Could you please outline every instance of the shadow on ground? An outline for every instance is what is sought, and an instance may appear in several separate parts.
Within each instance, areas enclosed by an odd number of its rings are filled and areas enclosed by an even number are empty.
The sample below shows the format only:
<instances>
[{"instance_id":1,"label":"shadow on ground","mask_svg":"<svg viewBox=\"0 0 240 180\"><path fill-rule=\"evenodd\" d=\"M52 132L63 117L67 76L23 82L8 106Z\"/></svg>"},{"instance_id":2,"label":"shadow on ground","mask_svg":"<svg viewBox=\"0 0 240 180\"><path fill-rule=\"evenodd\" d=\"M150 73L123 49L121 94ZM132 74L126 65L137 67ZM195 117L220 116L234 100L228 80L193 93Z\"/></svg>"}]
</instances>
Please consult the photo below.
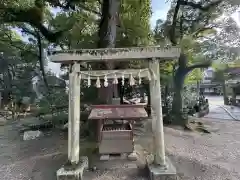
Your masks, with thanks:
<instances>
[{"instance_id":1,"label":"shadow on ground","mask_svg":"<svg viewBox=\"0 0 240 180\"><path fill-rule=\"evenodd\" d=\"M22 140L22 134L19 133L19 123L15 123L10 125L0 126L0 146L1 144L0 153L0 174L1 180L39 180L49 180L56 179L56 171L64 162L67 158L66 153L66 143L67 143L65 135L59 131L45 132L43 137L35 140L25 141Z\"/></svg>"},{"instance_id":2,"label":"shadow on ground","mask_svg":"<svg viewBox=\"0 0 240 180\"><path fill-rule=\"evenodd\" d=\"M67 137L66 133L57 130L53 131L44 132L44 136L40 137L34 140L24 141L22 139L22 134L18 132L20 128L18 123L14 123L10 125L0 126L0 178L2 180L52 180L56 179L56 171L66 162L67 158ZM92 168L94 166L97 168L93 171L90 170L84 173L84 179L87 180L101 179L104 180L114 180L112 179L121 180L147 180L146 175L142 167L137 166L135 162L117 161L111 161L112 164L99 162L100 161L92 161L97 163L90 164ZM88 146L84 142L85 153L91 153Z\"/></svg>"}]
</instances>

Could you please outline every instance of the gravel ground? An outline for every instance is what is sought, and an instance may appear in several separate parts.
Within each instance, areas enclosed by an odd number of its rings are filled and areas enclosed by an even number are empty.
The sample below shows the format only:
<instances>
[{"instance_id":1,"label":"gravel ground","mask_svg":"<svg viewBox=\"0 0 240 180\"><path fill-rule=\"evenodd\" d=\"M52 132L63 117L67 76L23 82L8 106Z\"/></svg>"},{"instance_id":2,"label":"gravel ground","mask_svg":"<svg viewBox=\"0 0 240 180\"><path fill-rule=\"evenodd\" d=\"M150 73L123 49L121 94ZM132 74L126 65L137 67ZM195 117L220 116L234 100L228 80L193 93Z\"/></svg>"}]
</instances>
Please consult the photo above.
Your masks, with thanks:
<instances>
[{"instance_id":1,"label":"gravel ground","mask_svg":"<svg viewBox=\"0 0 240 180\"><path fill-rule=\"evenodd\" d=\"M58 132L46 132L44 136L37 140L23 141L21 136L19 133L19 126L15 123L11 125L0 126L0 179L3 180L49 180L56 179L55 176L56 171L60 166L66 159L66 155L62 153L66 151L66 141L64 135Z\"/></svg>"},{"instance_id":2,"label":"gravel ground","mask_svg":"<svg viewBox=\"0 0 240 180\"><path fill-rule=\"evenodd\" d=\"M205 119L204 122L209 125L214 132L210 134L204 134L184 132L167 127L165 130L165 141L168 155L176 167L181 180L240 180L240 163L238 160L240 153L240 123L233 121L219 121L215 119ZM54 132L44 133L45 135L38 140L22 141L18 132L19 128L16 124L14 125L0 126L0 180L51 180L56 179L55 175L56 171L66 160L67 145L66 136L58 131ZM145 173L139 173L139 169L131 164L127 166L119 164L118 168L85 173L86 180L111 180L147 180ZM147 148L151 142L151 137L144 133L144 138L138 141L142 146Z\"/></svg>"},{"instance_id":3,"label":"gravel ground","mask_svg":"<svg viewBox=\"0 0 240 180\"><path fill-rule=\"evenodd\" d=\"M180 174L182 180L240 180L240 162L238 158L240 154L240 123L233 121L223 121L214 119L203 119L204 124L208 124L213 132L210 134L200 134L184 132L177 130L169 128L165 128L165 138L167 150L174 164L176 165L178 173Z\"/></svg>"}]
</instances>

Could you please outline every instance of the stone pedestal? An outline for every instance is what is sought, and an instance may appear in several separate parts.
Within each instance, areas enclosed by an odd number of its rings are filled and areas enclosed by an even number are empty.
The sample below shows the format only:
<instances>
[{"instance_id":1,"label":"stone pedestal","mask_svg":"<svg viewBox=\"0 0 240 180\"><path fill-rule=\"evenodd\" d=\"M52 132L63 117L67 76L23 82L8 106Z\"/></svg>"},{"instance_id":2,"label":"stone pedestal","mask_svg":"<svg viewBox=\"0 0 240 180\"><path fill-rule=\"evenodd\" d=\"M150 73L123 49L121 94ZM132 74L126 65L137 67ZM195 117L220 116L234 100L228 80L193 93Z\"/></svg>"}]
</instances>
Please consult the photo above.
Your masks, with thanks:
<instances>
[{"instance_id":1,"label":"stone pedestal","mask_svg":"<svg viewBox=\"0 0 240 180\"><path fill-rule=\"evenodd\" d=\"M177 176L176 169L171 162L170 159L169 160L166 156L166 166L164 167L153 164L149 164L148 166L150 178L150 180L177 180Z\"/></svg>"},{"instance_id":2,"label":"stone pedestal","mask_svg":"<svg viewBox=\"0 0 240 180\"><path fill-rule=\"evenodd\" d=\"M88 165L89 167L88 161L88 157L84 156L85 157L81 157L80 160L79 164L74 167L70 168L72 167L64 168L65 167L60 168L57 172L57 180L83 180L83 174L84 170L88 169L89 168Z\"/></svg>"}]
</instances>

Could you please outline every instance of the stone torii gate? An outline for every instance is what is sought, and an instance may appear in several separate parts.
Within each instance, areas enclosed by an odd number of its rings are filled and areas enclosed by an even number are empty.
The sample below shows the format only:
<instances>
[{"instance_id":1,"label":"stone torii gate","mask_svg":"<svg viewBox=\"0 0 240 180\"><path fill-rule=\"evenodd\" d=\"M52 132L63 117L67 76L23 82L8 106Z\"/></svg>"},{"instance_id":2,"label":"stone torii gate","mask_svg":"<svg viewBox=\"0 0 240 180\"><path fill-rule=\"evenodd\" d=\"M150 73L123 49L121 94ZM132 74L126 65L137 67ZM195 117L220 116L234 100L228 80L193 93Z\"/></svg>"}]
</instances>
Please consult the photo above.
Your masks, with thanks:
<instances>
[{"instance_id":1,"label":"stone torii gate","mask_svg":"<svg viewBox=\"0 0 240 180\"><path fill-rule=\"evenodd\" d=\"M165 155L163 124L161 97L160 79L159 60L170 60L177 59L180 55L180 49L176 47L169 48L153 47L135 47L131 48L98 49L86 49L62 51L57 51L51 52L50 58L52 62L65 64L69 64L69 109L68 142L68 159L71 164L75 165L75 168L70 170L62 167L57 173L57 176L59 180L71 178L72 179L82 179L82 175L84 168L87 168L88 164L88 159L86 158L80 157L80 85L80 79L87 79L89 84L88 72L99 82L99 76L105 76L107 71L108 79L121 78L121 72L133 76L139 75L139 73L143 73L140 78L145 77L150 75L149 79L150 81L151 104L152 110L152 127L154 143L154 164L149 165L150 175L151 179L155 179L159 176L173 174L174 172L172 165ZM148 60L149 67L143 70L132 69L97 71L84 72L80 71L80 64L84 62L121 61L129 61L132 60Z\"/></svg>"}]
</instances>

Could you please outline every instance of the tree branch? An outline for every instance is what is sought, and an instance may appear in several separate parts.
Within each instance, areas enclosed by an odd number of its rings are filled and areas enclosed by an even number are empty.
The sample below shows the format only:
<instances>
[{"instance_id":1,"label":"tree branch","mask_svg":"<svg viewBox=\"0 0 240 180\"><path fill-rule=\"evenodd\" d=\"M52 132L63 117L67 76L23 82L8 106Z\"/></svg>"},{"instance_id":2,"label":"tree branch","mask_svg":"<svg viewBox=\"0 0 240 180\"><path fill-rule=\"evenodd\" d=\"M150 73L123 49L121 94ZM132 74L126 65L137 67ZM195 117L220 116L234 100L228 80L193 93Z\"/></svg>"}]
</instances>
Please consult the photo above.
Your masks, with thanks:
<instances>
[{"instance_id":1,"label":"tree branch","mask_svg":"<svg viewBox=\"0 0 240 180\"><path fill-rule=\"evenodd\" d=\"M180 39L182 40L184 34L183 25L184 20L183 13L180 18Z\"/></svg>"},{"instance_id":2,"label":"tree branch","mask_svg":"<svg viewBox=\"0 0 240 180\"><path fill-rule=\"evenodd\" d=\"M218 5L224 1L222 0L217 0L213 2L208 4L209 5L203 6L202 3L196 3L185 0L180 0L180 5L189 6L195 9L198 9L202 11L207 11L211 8Z\"/></svg>"},{"instance_id":3,"label":"tree branch","mask_svg":"<svg viewBox=\"0 0 240 180\"><path fill-rule=\"evenodd\" d=\"M79 7L86 11L91 12L99 16L100 18L102 14L99 12L94 10L87 7L82 4L78 4Z\"/></svg>"},{"instance_id":4,"label":"tree branch","mask_svg":"<svg viewBox=\"0 0 240 180\"><path fill-rule=\"evenodd\" d=\"M207 67L211 66L212 62L210 61L206 61L208 62L204 62L192 65L187 67L187 71L190 72L197 68L209 68Z\"/></svg>"},{"instance_id":5,"label":"tree branch","mask_svg":"<svg viewBox=\"0 0 240 180\"><path fill-rule=\"evenodd\" d=\"M39 32L37 31L39 30L32 31L27 28L23 27L22 28L23 32L27 33L31 35L37 39L37 43L39 55L38 56L40 67L40 69L42 73L43 80L48 92L49 92L49 86L47 80L45 71L44 67L43 50L41 36Z\"/></svg>"},{"instance_id":6,"label":"tree branch","mask_svg":"<svg viewBox=\"0 0 240 180\"><path fill-rule=\"evenodd\" d=\"M101 0L98 0L98 2L101 6L103 4Z\"/></svg>"},{"instance_id":7,"label":"tree branch","mask_svg":"<svg viewBox=\"0 0 240 180\"><path fill-rule=\"evenodd\" d=\"M44 82L48 92L49 92L49 88L47 80L45 71L44 67L44 63L43 60L44 62L43 55L43 49L42 44L41 37L40 33L36 30L35 32L37 40L39 52L39 57L40 69L42 73L43 79Z\"/></svg>"},{"instance_id":8,"label":"tree branch","mask_svg":"<svg viewBox=\"0 0 240 180\"><path fill-rule=\"evenodd\" d=\"M0 39L0 41L6 42L10 44L9 45L20 50L20 51L24 51L31 54L35 56L39 56L37 54L33 52L29 49L24 49L24 47L15 45L15 44L12 43L14 42L8 42L10 41Z\"/></svg>"},{"instance_id":9,"label":"tree branch","mask_svg":"<svg viewBox=\"0 0 240 180\"><path fill-rule=\"evenodd\" d=\"M80 3L79 4L80 0L66 0L66 2L67 3L63 4L58 0L47 0L47 2L48 2L52 5L56 7L59 7L66 10L72 9L75 10L76 8L75 9L75 5L77 2L77 6L81 8L83 10L96 14L96 15L101 16L101 13L97 11L87 7L84 5L82 4L85 2ZM100 5L100 0L99 3Z\"/></svg>"},{"instance_id":10,"label":"tree branch","mask_svg":"<svg viewBox=\"0 0 240 180\"><path fill-rule=\"evenodd\" d=\"M56 32L53 32L49 30L42 24L43 18L43 9L44 3L40 2L36 0L35 2L35 6L27 9L12 8L4 7L0 7L0 9L2 12L2 16L3 22L9 23L16 22L23 22L27 23L40 31L41 33L49 42L56 43L58 39L62 36L63 32L69 29L69 28ZM67 9L74 8L76 3L77 3L81 0L66 0L66 5L61 4L59 0L47 0L44 2L49 2L51 5L60 7L64 9ZM92 12L101 17L101 13L91 9L87 7L82 4L78 4L78 6L82 9L86 11Z\"/></svg>"},{"instance_id":11,"label":"tree branch","mask_svg":"<svg viewBox=\"0 0 240 180\"><path fill-rule=\"evenodd\" d=\"M172 18L172 23L169 35L169 38L173 46L177 45L176 33L177 19L179 10L181 5L185 6L189 6L195 9L198 9L202 11L209 11L209 9L218 5L224 1L222 0L217 0L205 6L201 3L198 3L190 2L186 0L177 0L176 6L174 11L173 20Z\"/></svg>"},{"instance_id":12,"label":"tree branch","mask_svg":"<svg viewBox=\"0 0 240 180\"><path fill-rule=\"evenodd\" d=\"M22 51L24 51L28 53L30 53L35 56L39 56L37 54L33 52L29 49L28 50L26 49L22 46L15 45L12 39L12 38L8 33L4 32L5 35L7 36L8 40L6 39L0 39L0 41L2 41L8 43L9 43L9 45Z\"/></svg>"},{"instance_id":13,"label":"tree branch","mask_svg":"<svg viewBox=\"0 0 240 180\"><path fill-rule=\"evenodd\" d=\"M177 17L180 7L181 0L178 0L175 8L173 18L171 27L169 35L169 38L173 46L176 46L177 45L176 34Z\"/></svg>"},{"instance_id":14,"label":"tree branch","mask_svg":"<svg viewBox=\"0 0 240 180\"><path fill-rule=\"evenodd\" d=\"M25 10L21 9L9 8L0 8L3 12L2 14L3 22L7 23L18 22L25 22L38 29L47 40L51 42L56 42L62 35L65 30L60 31L56 32L52 32L47 29L42 23L42 12L37 7L33 7Z\"/></svg>"},{"instance_id":15,"label":"tree branch","mask_svg":"<svg viewBox=\"0 0 240 180\"><path fill-rule=\"evenodd\" d=\"M212 30L214 29L214 26L209 27L200 28L195 32L193 33L193 37L199 38L200 37L202 36L199 36L199 34L205 32L203 31Z\"/></svg>"},{"instance_id":16,"label":"tree branch","mask_svg":"<svg viewBox=\"0 0 240 180\"><path fill-rule=\"evenodd\" d=\"M174 77L176 73L177 67L177 63L174 63L172 66L172 77Z\"/></svg>"},{"instance_id":17,"label":"tree branch","mask_svg":"<svg viewBox=\"0 0 240 180\"><path fill-rule=\"evenodd\" d=\"M32 31L29 29L25 27L20 27L22 28L22 32L26 33L33 36L33 37L37 38L38 34L36 32Z\"/></svg>"}]
</instances>

